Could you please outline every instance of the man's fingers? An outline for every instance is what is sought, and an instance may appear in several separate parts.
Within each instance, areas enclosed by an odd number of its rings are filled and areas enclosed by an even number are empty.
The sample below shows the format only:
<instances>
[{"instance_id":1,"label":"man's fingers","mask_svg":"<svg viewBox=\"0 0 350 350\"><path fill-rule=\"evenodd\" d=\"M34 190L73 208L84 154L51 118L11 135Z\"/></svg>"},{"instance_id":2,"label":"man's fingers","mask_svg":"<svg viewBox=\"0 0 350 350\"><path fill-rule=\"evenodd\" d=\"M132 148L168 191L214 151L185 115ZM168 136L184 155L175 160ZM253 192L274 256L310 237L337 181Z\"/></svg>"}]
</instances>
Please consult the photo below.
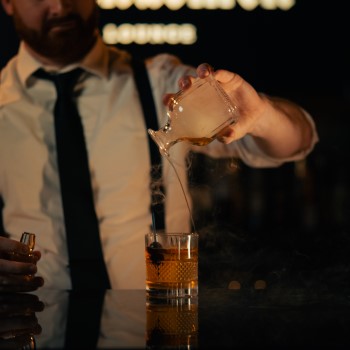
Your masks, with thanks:
<instances>
[{"instance_id":1,"label":"man's fingers","mask_svg":"<svg viewBox=\"0 0 350 350\"><path fill-rule=\"evenodd\" d=\"M0 292L29 292L35 290L44 285L44 281L42 277L38 277L31 275L16 275L12 274L2 275L0 273Z\"/></svg>"},{"instance_id":2,"label":"man's fingers","mask_svg":"<svg viewBox=\"0 0 350 350\"><path fill-rule=\"evenodd\" d=\"M34 263L14 261L5 259L0 259L0 274L12 274L25 275L30 274L28 275L35 274L37 271L37 267Z\"/></svg>"}]
</instances>

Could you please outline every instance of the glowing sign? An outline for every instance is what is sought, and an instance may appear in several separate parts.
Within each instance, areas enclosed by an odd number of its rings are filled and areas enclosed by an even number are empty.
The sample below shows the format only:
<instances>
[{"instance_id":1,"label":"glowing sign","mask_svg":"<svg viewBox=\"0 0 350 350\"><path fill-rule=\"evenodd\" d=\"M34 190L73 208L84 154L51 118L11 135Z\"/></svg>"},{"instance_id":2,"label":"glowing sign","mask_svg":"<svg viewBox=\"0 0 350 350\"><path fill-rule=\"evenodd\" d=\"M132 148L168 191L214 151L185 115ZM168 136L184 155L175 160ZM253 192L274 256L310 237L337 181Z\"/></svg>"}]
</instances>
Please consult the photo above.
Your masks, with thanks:
<instances>
[{"instance_id":1,"label":"glowing sign","mask_svg":"<svg viewBox=\"0 0 350 350\"><path fill-rule=\"evenodd\" d=\"M145 44L168 44L175 45L177 44L190 45L197 41L196 27L191 24L138 24L134 24L125 23L118 26L113 23L109 23L103 27L102 32L103 40L108 44L129 44L134 43L142 45Z\"/></svg>"},{"instance_id":2,"label":"glowing sign","mask_svg":"<svg viewBox=\"0 0 350 350\"><path fill-rule=\"evenodd\" d=\"M163 44L178 45L176 44L189 45L194 44L197 40L197 29L194 25L189 23L183 24L164 24L140 23L134 24L126 23L117 25L113 23L108 23L103 27L102 32L103 40L108 44L122 44L127 45L132 43L141 44ZM163 6L173 11L179 10L185 6L192 10L230 10L234 8L238 5L244 10L251 11L259 6L264 9L269 10L274 10L278 9L287 11L295 5L295 0L96 0L99 7L106 10L115 9L126 10L133 6L140 10L158 10Z\"/></svg>"},{"instance_id":3,"label":"glowing sign","mask_svg":"<svg viewBox=\"0 0 350 350\"><path fill-rule=\"evenodd\" d=\"M293 7L295 4L295 0L97 0L97 4L103 9L112 9L117 8L121 10L126 10L132 6L134 6L140 10L145 10L149 9L153 10L157 10L164 6L173 11L178 10L185 6L193 10L230 10L234 8L238 5L244 10L251 11L259 6L264 9L269 10L276 10L278 9L286 11Z\"/></svg>"}]
</instances>

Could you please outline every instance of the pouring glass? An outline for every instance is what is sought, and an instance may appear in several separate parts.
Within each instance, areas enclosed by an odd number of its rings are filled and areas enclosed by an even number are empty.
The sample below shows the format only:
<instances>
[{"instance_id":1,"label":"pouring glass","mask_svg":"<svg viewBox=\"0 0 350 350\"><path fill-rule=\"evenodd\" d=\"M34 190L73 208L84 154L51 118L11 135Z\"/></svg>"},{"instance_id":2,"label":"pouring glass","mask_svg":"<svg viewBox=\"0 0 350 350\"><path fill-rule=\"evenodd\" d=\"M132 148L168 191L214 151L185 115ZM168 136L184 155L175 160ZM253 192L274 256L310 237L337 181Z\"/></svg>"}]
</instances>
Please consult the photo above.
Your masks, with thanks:
<instances>
[{"instance_id":1,"label":"pouring glass","mask_svg":"<svg viewBox=\"0 0 350 350\"><path fill-rule=\"evenodd\" d=\"M197 78L188 89L177 91L168 107L167 114L168 119L165 125L157 131L148 128L148 132L158 147L161 154L169 157L169 150L172 146L181 141L186 141L196 145L203 146L213 141L218 133L226 127L237 122L239 116L237 107L229 97L212 74L204 78Z\"/></svg>"}]
</instances>

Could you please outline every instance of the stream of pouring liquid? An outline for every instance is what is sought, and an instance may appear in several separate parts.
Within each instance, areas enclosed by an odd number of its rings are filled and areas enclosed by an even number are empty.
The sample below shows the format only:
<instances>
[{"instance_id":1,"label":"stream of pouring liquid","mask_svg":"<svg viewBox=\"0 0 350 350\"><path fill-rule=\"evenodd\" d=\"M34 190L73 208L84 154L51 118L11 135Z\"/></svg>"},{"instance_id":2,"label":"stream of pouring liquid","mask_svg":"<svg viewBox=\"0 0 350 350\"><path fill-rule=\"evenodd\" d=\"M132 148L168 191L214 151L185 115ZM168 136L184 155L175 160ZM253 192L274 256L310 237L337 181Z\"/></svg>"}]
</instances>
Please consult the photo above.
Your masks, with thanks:
<instances>
[{"instance_id":1,"label":"stream of pouring liquid","mask_svg":"<svg viewBox=\"0 0 350 350\"><path fill-rule=\"evenodd\" d=\"M176 169L168 154L164 153L163 154L166 159L167 159L174 171L181 187L182 192L184 196L184 198L186 202L187 207L189 211L190 218L192 225L193 231L196 232L196 230L192 213L189 203L184 190L183 185L181 182L180 178Z\"/></svg>"},{"instance_id":2,"label":"stream of pouring liquid","mask_svg":"<svg viewBox=\"0 0 350 350\"><path fill-rule=\"evenodd\" d=\"M194 145L202 146L206 145L210 143L214 140L215 136L211 137L209 137L195 138L185 137L179 138L176 140L167 145L167 149L166 151L162 150L160 150L160 152L167 160L169 162L175 173L181 188L187 207L189 212L190 218L194 232L196 232L196 229L193 217L192 211L191 209L182 184L179 176L174 164L173 163L170 158L170 156L168 152L169 148L181 141L186 141L191 143Z\"/></svg>"}]
</instances>

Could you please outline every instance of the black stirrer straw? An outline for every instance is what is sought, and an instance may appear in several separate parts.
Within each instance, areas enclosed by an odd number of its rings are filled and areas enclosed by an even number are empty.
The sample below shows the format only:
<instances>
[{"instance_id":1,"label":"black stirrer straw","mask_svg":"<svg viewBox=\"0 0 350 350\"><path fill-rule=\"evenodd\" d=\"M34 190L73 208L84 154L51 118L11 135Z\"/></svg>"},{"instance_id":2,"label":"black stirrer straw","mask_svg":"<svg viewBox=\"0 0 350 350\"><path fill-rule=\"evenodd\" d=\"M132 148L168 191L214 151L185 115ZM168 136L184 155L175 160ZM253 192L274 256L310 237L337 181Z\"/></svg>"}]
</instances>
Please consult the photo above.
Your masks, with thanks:
<instances>
[{"instance_id":1,"label":"black stirrer straw","mask_svg":"<svg viewBox=\"0 0 350 350\"><path fill-rule=\"evenodd\" d=\"M162 247L160 243L157 242L157 236L156 231L155 218L154 211L152 211L152 230L154 238L154 242L151 244L152 248L160 248Z\"/></svg>"},{"instance_id":2,"label":"black stirrer straw","mask_svg":"<svg viewBox=\"0 0 350 350\"><path fill-rule=\"evenodd\" d=\"M152 229L154 237L154 241L156 242L157 240L156 233L155 218L154 211L152 211Z\"/></svg>"}]
</instances>

